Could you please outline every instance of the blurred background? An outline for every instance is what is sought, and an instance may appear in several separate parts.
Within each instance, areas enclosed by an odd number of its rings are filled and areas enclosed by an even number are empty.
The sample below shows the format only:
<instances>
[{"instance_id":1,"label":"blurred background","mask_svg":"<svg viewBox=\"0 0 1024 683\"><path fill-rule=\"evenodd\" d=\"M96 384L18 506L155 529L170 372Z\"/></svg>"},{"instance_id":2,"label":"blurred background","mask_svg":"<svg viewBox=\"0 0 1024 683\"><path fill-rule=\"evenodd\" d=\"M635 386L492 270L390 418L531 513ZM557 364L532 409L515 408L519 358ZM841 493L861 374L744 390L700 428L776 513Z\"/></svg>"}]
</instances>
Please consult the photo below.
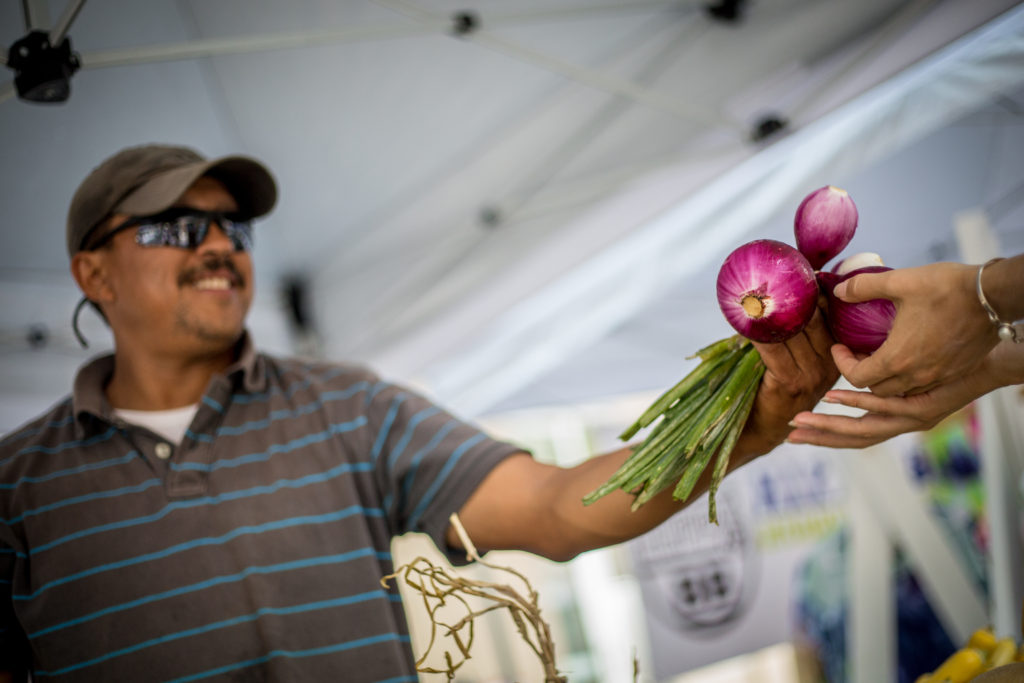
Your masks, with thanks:
<instances>
[{"instance_id":1,"label":"blurred background","mask_svg":"<svg viewBox=\"0 0 1024 683\"><path fill-rule=\"evenodd\" d=\"M802 196L828 183L846 189L858 204L861 222L849 252L876 251L894 268L945 260L975 263L1024 250L1024 6L1009 0L633 0L481 0L465 4L442 0L6 0L0 11L0 230L0 433L12 430L68 393L76 367L112 345L102 321L87 310L80 321L91 347L79 348L69 324L78 293L68 272L63 238L66 207L77 184L98 162L124 146L154 142L187 144L210 156L238 153L259 157L276 174L281 193L278 208L257 226L256 297L249 324L258 346L270 352L364 362L555 463L570 464L616 444L615 436L650 400L689 370L691 352L730 333L713 296L716 270L731 249L755 237L792 241L792 216ZM722 524L711 528L699 503L647 537L561 565L510 553L496 559L523 568L539 591L570 681L660 681L913 681L987 622L1020 639L1021 398L1011 389L934 429L856 453L786 447L729 477ZM463 681L538 680L539 670L512 627L496 617L481 627L475 658L458 674ZM399 540L397 554L430 553L413 538ZM423 632L409 603L414 637Z\"/></svg>"}]
</instances>

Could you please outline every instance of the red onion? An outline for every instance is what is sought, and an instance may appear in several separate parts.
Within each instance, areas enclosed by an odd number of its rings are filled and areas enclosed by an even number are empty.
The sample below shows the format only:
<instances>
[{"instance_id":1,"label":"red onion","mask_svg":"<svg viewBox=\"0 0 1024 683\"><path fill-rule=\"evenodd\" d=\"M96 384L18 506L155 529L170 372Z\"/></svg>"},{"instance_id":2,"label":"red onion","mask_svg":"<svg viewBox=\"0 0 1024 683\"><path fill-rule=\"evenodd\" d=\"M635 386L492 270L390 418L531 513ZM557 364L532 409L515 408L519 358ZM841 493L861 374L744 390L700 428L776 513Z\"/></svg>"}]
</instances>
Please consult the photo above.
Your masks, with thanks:
<instances>
[{"instance_id":1,"label":"red onion","mask_svg":"<svg viewBox=\"0 0 1024 683\"><path fill-rule=\"evenodd\" d=\"M895 314L895 305L887 299L875 299L863 302L853 303L843 301L834 295L833 290L840 283L858 274L884 272L892 269L884 266L871 266L857 269L843 275L827 272L818 272L818 278L828 300L828 324L835 339L855 352L870 354L879 348L885 340L891 328Z\"/></svg>"},{"instance_id":2,"label":"red onion","mask_svg":"<svg viewBox=\"0 0 1024 683\"><path fill-rule=\"evenodd\" d=\"M845 275L853 271L868 267L885 265L881 258L878 254L871 252L861 252L841 260L836 263L830 272L840 275Z\"/></svg>"},{"instance_id":3,"label":"red onion","mask_svg":"<svg viewBox=\"0 0 1024 683\"><path fill-rule=\"evenodd\" d=\"M829 261L840 253L850 242L854 234L858 220L857 208L847 192L839 188L829 185L816 190L804 198L797 209L794 222L796 242L798 249L807 259L815 270L819 270Z\"/></svg>"},{"instance_id":4,"label":"red onion","mask_svg":"<svg viewBox=\"0 0 1024 683\"><path fill-rule=\"evenodd\" d=\"M760 239L740 246L727 257L718 274L717 293L720 307L730 324L744 337L759 342L781 342L799 333L812 317L816 306L818 291L814 270L803 255L791 246L775 240Z\"/></svg>"}]
</instances>

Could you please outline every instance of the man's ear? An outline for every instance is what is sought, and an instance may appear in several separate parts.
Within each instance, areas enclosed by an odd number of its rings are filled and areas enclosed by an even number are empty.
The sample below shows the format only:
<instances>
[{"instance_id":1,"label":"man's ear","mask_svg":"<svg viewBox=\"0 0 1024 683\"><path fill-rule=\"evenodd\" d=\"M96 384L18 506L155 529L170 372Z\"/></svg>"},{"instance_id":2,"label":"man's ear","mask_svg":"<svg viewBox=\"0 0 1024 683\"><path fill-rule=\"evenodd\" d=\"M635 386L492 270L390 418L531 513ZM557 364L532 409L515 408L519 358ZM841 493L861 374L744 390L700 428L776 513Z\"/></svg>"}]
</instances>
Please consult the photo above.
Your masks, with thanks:
<instances>
[{"instance_id":1,"label":"man's ear","mask_svg":"<svg viewBox=\"0 0 1024 683\"><path fill-rule=\"evenodd\" d=\"M105 256L102 252L80 251L73 255L70 266L72 275L85 297L96 303L110 302L114 300L114 293L109 283Z\"/></svg>"}]
</instances>

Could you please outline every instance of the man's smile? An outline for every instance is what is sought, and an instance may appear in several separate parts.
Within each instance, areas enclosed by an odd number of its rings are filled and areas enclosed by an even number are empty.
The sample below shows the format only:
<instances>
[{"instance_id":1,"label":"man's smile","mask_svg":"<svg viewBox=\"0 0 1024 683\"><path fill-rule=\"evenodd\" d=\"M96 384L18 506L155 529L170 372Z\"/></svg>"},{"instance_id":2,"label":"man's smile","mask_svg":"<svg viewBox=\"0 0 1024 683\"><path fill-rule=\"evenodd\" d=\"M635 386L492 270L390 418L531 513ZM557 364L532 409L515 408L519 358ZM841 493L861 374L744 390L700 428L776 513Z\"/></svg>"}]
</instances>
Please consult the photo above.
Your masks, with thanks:
<instances>
[{"instance_id":1,"label":"man's smile","mask_svg":"<svg viewBox=\"0 0 1024 683\"><path fill-rule=\"evenodd\" d=\"M202 290L228 290L232 288L232 283L227 277L205 277L195 282L193 286L197 289Z\"/></svg>"}]
</instances>

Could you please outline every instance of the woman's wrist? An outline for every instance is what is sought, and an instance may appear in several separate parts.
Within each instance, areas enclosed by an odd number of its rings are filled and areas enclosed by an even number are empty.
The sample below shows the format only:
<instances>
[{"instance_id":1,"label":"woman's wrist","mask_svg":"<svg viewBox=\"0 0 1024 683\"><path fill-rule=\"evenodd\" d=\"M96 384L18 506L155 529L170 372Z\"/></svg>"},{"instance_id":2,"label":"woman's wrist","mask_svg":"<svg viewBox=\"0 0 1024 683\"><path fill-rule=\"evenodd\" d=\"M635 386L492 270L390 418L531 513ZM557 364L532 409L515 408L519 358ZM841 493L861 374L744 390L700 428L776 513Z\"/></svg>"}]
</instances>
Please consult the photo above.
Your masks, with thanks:
<instances>
[{"instance_id":1,"label":"woman's wrist","mask_svg":"<svg viewBox=\"0 0 1024 683\"><path fill-rule=\"evenodd\" d=\"M1024 297L1019 296L1024 284L1024 255L988 263L981 274L980 283L985 298L1000 320L1011 323L1024 318Z\"/></svg>"},{"instance_id":2,"label":"woman's wrist","mask_svg":"<svg viewBox=\"0 0 1024 683\"><path fill-rule=\"evenodd\" d=\"M967 378L982 393L987 393L1000 387L1020 384L1024 384L1024 345L1007 342L1002 342L995 346Z\"/></svg>"}]
</instances>

